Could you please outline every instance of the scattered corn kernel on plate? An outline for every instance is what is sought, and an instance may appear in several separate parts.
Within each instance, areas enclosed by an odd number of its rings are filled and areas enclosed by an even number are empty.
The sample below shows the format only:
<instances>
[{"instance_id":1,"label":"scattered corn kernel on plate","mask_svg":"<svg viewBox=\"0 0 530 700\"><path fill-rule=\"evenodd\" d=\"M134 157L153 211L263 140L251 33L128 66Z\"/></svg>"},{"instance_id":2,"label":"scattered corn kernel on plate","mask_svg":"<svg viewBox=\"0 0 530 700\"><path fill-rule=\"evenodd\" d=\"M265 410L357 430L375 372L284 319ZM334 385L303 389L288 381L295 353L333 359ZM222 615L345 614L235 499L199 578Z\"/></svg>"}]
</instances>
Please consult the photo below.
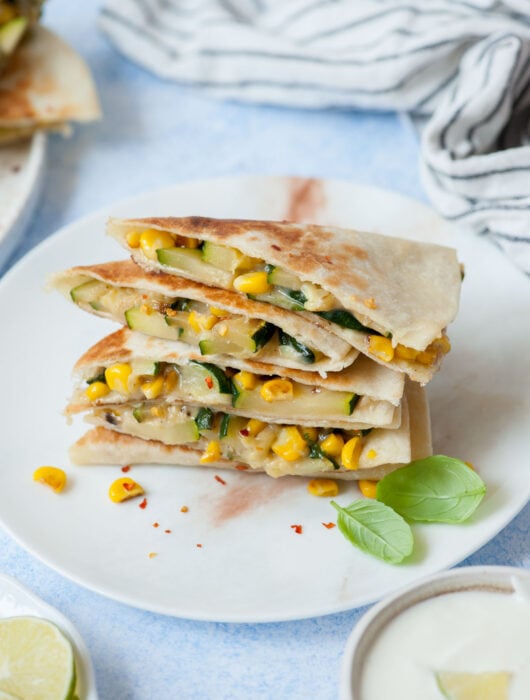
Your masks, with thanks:
<instances>
[{"instance_id":1,"label":"scattered corn kernel on plate","mask_svg":"<svg viewBox=\"0 0 530 700\"><path fill-rule=\"evenodd\" d=\"M280 177L244 177L178 185L117 204L64 228L20 261L0 283L0 316L3 320L4 400L0 409L3 443L0 459L0 521L18 542L57 571L94 591L140 608L192 619L241 622L290 620L337 612L367 604L416 579L456 564L496 535L523 508L530 494L530 473L527 467L527 442L530 431L530 399L524 379L530 375L529 328L530 285L493 245L463 231L451 231L428 207L395 194L351 183ZM109 487L124 476L121 466L77 467L69 463L67 449L87 428L81 421L68 426L62 412L71 391L71 366L87 347L116 327L110 322L81 313L58 295L43 291L47 274L73 266L123 258L123 251L103 233L107 216L186 215L190 213L222 217L286 219L353 227L455 246L466 269L460 312L449 332L453 348L437 377L428 386L435 452L472 462L489 489L479 509L465 525L416 525L414 554L396 567L357 550L331 525L337 518L329 497L309 494L308 479L289 477L275 479L257 474L218 471L210 468L135 466L125 473L144 490L137 497L118 502L109 498ZM32 477L37 468L50 465L65 471L66 482L59 492ZM354 482L341 484L335 501L345 506L360 495Z\"/></svg>"}]
</instances>

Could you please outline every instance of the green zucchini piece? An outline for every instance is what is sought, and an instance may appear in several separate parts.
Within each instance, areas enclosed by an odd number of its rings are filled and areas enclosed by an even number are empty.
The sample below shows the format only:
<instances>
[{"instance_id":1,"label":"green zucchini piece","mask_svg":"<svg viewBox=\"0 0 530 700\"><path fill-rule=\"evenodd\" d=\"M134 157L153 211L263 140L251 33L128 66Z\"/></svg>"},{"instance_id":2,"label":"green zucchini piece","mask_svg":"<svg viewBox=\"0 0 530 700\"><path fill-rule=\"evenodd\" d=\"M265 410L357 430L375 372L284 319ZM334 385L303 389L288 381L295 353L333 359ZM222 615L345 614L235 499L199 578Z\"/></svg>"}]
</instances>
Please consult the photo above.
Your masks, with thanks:
<instances>
[{"instance_id":1,"label":"green zucchini piece","mask_svg":"<svg viewBox=\"0 0 530 700\"><path fill-rule=\"evenodd\" d=\"M275 331L275 326L266 322L241 318L236 318L223 321L228 329L225 336L221 336L212 331L210 337L202 339L199 344L202 355L223 353L238 356L243 356L256 352L271 339Z\"/></svg>"},{"instance_id":2,"label":"green zucchini piece","mask_svg":"<svg viewBox=\"0 0 530 700\"><path fill-rule=\"evenodd\" d=\"M380 333L363 325L352 313L344 309L331 309L333 310L314 312L323 318L344 328L369 333L375 335L381 335Z\"/></svg>"},{"instance_id":3,"label":"green zucchini piece","mask_svg":"<svg viewBox=\"0 0 530 700\"><path fill-rule=\"evenodd\" d=\"M355 395L350 392L323 390L314 394L313 387L299 384L295 384L292 398L288 400L268 402L261 397L259 386L252 390L241 389L237 397L233 399L232 405L240 411L250 414L258 413L266 417L270 416L276 421L280 419L291 423L297 420L306 419L317 419L323 415L340 417L351 415L352 411L352 404L355 400Z\"/></svg>"},{"instance_id":4,"label":"green zucchini piece","mask_svg":"<svg viewBox=\"0 0 530 700\"><path fill-rule=\"evenodd\" d=\"M177 311L190 311L192 301L187 299L181 298L174 300L170 307L170 308Z\"/></svg>"},{"instance_id":5,"label":"green zucchini piece","mask_svg":"<svg viewBox=\"0 0 530 700\"><path fill-rule=\"evenodd\" d=\"M195 360L191 360L190 364L198 365L202 367L211 377L216 388L219 393L229 394L233 394L233 383L221 368L210 363L202 362Z\"/></svg>"},{"instance_id":6,"label":"green zucchini piece","mask_svg":"<svg viewBox=\"0 0 530 700\"><path fill-rule=\"evenodd\" d=\"M321 446L317 443L313 441L310 445L309 457L313 459L323 459L328 461L332 464L334 469L340 469L340 466L335 460L322 450Z\"/></svg>"},{"instance_id":7,"label":"green zucchini piece","mask_svg":"<svg viewBox=\"0 0 530 700\"><path fill-rule=\"evenodd\" d=\"M310 364L315 362L315 354L310 348L285 332L280 329L279 334L280 354L291 354L292 350L305 363ZM288 353L285 353L286 349Z\"/></svg>"},{"instance_id":8,"label":"green zucchini piece","mask_svg":"<svg viewBox=\"0 0 530 700\"><path fill-rule=\"evenodd\" d=\"M132 330L138 331L147 335L172 340L178 340L182 332L182 328L168 324L165 316L154 310L149 313L145 313L140 306L136 306L125 311L125 317L128 327Z\"/></svg>"},{"instance_id":9,"label":"green zucchini piece","mask_svg":"<svg viewBox=\"0 0 530 700\"><path fill-rule=\"evenodd\" d=\"M251 265L251 261L249 257L237 250L231 247L214 243L210 241L204 241L202 248L202 257L205 262L227 272L235 273L241 268L247 268Z\"/></svg>"},{"instance_id":10,"label":"green zucchini piece","mask_svg":"<svg viewBox=\"0 0 530 700\"><path fill-rule=\"evenodd\" d=\"M281 268L269 264L264 267L267 273L267 281L272 285L281 287L297 291L301 289L302 282L297 276Z\"/></svg>"},{"instance_id":11,"label":"green zucchini piece","mask_svg":"<svg viewBox=\"0 0 530 700\"><path fill-rule=\"evenodd\" d=\"M95 382L99 382L106 383L105 371L93 377L86 380L86 383L89 385Z\"/></svg>"},{"instance_id":12,"label":"green zucchini piece","mask_svg":"<svg viewBox=\"0 0 530 700\"><path fill-rule=\"evenodd\" d=\"M253 334L251 337L255 347L254 352L258 350L268 343L272 338L276 330L276 326L268 322L264 322Z\"/></svg>"},{"instance_id":13,"label":"green zucchini piece","mask_svg":"<svg viewBox=\"0 0 530 700\"><path fill-rule=\"evenodd\" d=\"M90 280L79 285L72 289L70 292L71 299L77 304L88 304L95 310L102 310L103 306L99 301L101 297L107 290L107 285L99 280Z\"/></svg>"},{"instance_id":14,"label":"green zucchini piece","mask_svg":"<svg viewBox=\"0 0 530 700\"><path fill-rule=\"evenodd\" d=\"M275 287L270 291L263 294L255 295L246 295L251 299L264 302L290 310L302 310L307 299L301 291L291 290L280 287Z\"/></svg>"},{"instance_id":15,"label":"green zucchini piece","mask_svg":"<svg viewBox=\"0 0 530 700\"><path fill-rule=\"evenodd\" d=\"M219 434L220 438L224 438L227 436L231 415L229 414L224 413L222 416L220 424Z\"/></svg>"},{"instance_id":16,"label":"green zucchini piece","mask_svg":"<svg viewBox=\"0 0 530 700\"><path fill-rule=\"evenodd\" d=\"M195 417L195 422L199 431L204 430L211 430L213 423L213 414L212 410L206 407L201 407L198 411Z\"/></svg>"},{"instance_id":17,"label":"green zucchini piece","mask_svg":"<svg viewBox=\"0 0 530 700\"><path fill-rule=\"evenodd\" d=\"M218 287L227 288L231 288L234 275L204 261L202 257L202 251L199 249L193 249L178 247L164 248L156 250L158 261L166 266L177 269L185 273L189 276L203 283Z\"/></svg>"}]
</instances>

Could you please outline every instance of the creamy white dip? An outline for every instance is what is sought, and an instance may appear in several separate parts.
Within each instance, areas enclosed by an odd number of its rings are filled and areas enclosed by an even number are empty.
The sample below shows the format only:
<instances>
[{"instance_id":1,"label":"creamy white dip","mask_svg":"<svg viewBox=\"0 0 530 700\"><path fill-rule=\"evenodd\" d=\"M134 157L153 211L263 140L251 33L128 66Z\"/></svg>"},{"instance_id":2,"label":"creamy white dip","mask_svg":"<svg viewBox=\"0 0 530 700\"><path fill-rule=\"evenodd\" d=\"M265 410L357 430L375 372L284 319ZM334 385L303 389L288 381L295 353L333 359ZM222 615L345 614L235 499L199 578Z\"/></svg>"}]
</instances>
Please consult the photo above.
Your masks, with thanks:
<instances>
[{"instance_id":1,"label":"creamy white dip","mask_svg":"<svg viewBox=\"0 0 530 700\"><path fill-rule=\"evenodd\" d=\"M440 700L444 697L437 685L435 674L439 671L469 672L473 673L506 671L512 673L509 696L510 700L530 700L530 598L522 592L506 593L476 590L444 594L416 604L395 617L380 633L366 657L361 680L361 700Z\"/></svg>"}]
</instances>

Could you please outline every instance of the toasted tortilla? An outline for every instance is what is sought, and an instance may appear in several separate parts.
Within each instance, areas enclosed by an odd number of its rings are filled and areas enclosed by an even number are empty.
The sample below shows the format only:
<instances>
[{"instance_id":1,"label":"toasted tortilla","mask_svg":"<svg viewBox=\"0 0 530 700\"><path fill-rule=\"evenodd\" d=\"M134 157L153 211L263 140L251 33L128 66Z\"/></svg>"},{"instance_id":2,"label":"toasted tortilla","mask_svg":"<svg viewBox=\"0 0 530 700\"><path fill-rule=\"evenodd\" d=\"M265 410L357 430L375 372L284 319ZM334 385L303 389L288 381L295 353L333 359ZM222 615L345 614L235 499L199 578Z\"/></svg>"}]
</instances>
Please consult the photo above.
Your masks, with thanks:
<instances>
[{"instance_id":1,"label":"toasted tortilla","mask_svg":"<svg viewBox=\"0 0 530 700\"><path fill-rule=\"evenodd\" d=\"M89 68L81 57L59 37L41 26L37 26L22 41L0 77L0 143L5 143L28 136L39 129L66 131L70 121L87 122L100 118L101 114L96 91Z\"/></svg>"},{"instance_id":2,"label":"toasted tortilla","mask_svg":"<svg viewBox=\"0 0 530 700\"><path fill-rule=\"evenodd\" d=\"M68 300L72 301L71 291L81 285L92 280L100 281L116 290L111 299L113 310L99 309L88 303L77 303L81 308L91 313L127 325L124 313L136 303L144 303L152 308L160 296L168 298L170 303L176 299L189 299L202 302L247 319L258 319L271 323L303 344L323 355L309 365L292 357L280 355L277 343L268 343L255 354L249 353L249 358L289 368L300 368L319 372L338 371L351 364L360 353L328 330L326 322L314 315L302 316L278 307L248 299L244 296L231 291L207 286L181 277L146 270L129 260L125 260L89 266L79 266L53 275L50 279L50 286L61 292ZM194 349L199 353L199 347L195 344ZM138 301L132 302L136 295Z\"/></svg>"},{"instance_id":3,"label":"toasted tortilla","mask_svg":"<svg viewBox=\"0 0 530 700\"><path fill-rule=\"evenodd\" d=\"M154 217L142 219L109 219L106 232L129 251L136 262L147 269L155 269L201 281L196 275L150 259L140 247L131 247L127 240L128 233L148 228L164 230L185 238L194 238L231 247L253 258L257 258L294 274L303 282L310 282L331 293L343 308L353 314L363 325L384 335L391 334L393 347L400 345L422 352L434 341L442 336L446 327L455 317L458 309L461 281L461 269L454 249L438 245L339 228L281 222L217 219L202 217ZM426 384L438 368L442 355L440 351L431 366L396 357L386 364L393 369L405 372L413 379ZM364 354L369 353L368 332L353 331L331 322L328 327ZM374 361L385 362L372 353Z\"/></svg>"},{"instance_id":4,"label":"toasted tortilla","mask_svg":"<svg viewBox=\"0 0 530 700\"><path fill-rule=\"evenodd\" d=\"M156 464L190 466L204 466L252 472L264 472L274 477L289 475L312 477L321 475L330 478L347 480L368 479L380 479L386 474L414 460L428 456L432 453L428 407L424 391L420 386L410 383L407 387L401 427L396 430L375 429L365 436L357 470L334 469L327 460L306 458L289 462L273 455L250 464L237 459L237 455L231 460L220 459L210 463L201 463L202 450L190 445L167 445L159 441L143 439L102 427L92 428L70 448L70 457L74 463L81 465L112 464Z\"/></svg>"},{"instance_id":5,"label":"toasted tortilla","mask_svg":"<svg viewBox=\"0 0 530 700\"><path fill-rule=\"evenodd\" d=\"M383 368L360 356L361 364L355 363L341 372L329 373L324 377L314 372L282 368L260 362L236 358L227 359L209 356L207 361L222 369L245 370L261 377L286 376L296 383L311 396L320 394L323 389L339 393L343 396L345 392L361 396L350 415L326 411L326 415L312 415L306 403L299 415L289 415L289 422L311 425L360 429L375 427L398 427L401 419L401 400L404 385L402 376ZM177 341L167 341L131 331L126 327L104 338L86 352L77 362L74 369L78 385L66 410L70 414L85 411L92 407L139 401L113 392L91 403L85 393L85 382L95 377L112 364L144 361L149 363L164 362L183 367L194 362L205 363L205 358L189 346ZM268 403L264 400L260 410L232 406L229 400L219 403L219 394L205 395L199 399L192 396L172 394L169 400L204 405L231 413L276 423L286 422L285 415L279 412L282 408L289 409L288 401Z\"/></svg>"}]
</instances>

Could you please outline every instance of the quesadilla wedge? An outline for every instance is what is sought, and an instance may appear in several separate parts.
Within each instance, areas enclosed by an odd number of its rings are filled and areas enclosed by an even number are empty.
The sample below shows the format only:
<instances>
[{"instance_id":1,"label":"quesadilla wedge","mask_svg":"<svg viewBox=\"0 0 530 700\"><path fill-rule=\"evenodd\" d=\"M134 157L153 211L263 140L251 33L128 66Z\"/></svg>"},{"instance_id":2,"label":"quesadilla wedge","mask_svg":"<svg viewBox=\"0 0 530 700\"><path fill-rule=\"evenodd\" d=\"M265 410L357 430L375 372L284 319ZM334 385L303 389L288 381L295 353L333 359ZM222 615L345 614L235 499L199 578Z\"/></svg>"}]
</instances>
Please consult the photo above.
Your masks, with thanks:
<instances>
[{"instance_id":1,"label":"quesadilla wedge","mask_svg":"<svg viewBox=\"0 0 530 700\"><path fill-rule=\"evenodd\" d=\"M237 293L208 286L175 276L145 270L129 260L77 267L52 275L50 285L83 309L93 314L119 322L145 334L189 344L202 355L249 358L276 365L322 372L337 371L352 363L359 353L346 342L329 333L322 323L268 304L252 301Z\"/></svg>"},{"instance_id":2,"label":"quesadilla wedge","mask_svg":"<svg viewBox=\"0 0 530 700\"><path fill-rule=\"evenodd\" d=\"M25 35L37 22L40 16L42 7L44 0L0 0L0 74L7 64L9 59L16 49L22 39Z\"/></svg>"},{"instance_id":3,"label":"quesadilla wedge","mask_svg":"<svg viewBox=\"0 0 530 700\"><path fill-rule=\"evenodd\" d=\"M196 436L184 443L167 442L168 416L152 416L150 433L128 432L129 426L119 422L123 414L109 409L107 419L103 408L91 419L99 426L89 431L71 447L70 456L73 462L79 464L149 464L194 465L257 472L263 471L274 477L293 475L314 477L320 475L340 479L377 479L411 461L431 455L431 444L428 408L423 388L411 383L406 387L401 426L394 430L377 428L367 431L314 428L292 425L267 423L254 419L248 420L241 417L210 413L209 418L200 413L193 417L184 407L182 419L194 422ZM164 439L148 439L148 434Z\"/></svg>"},{"instance_id":4,"label":"quesadilla wedge","mask_svg":"<svg viewBox=\"0 0 530 700\"><path fill-rule=\"evenodd\" d=\"M301 425L358 429L377 427L397 428L401 420L402 377L362 358L368 366L353 365L339 373L330 373L324 378L317 373L276 367L265 363L236 358L208 362L188 345L175 341L165 341L123 328L98 342L79 359L74 368L79 383L66 410L68 414L86 411L94 407L124 405L135 407L147 402L164 407L173 403L207 407L214 410L275 423L297 423Z\"/></svg>"},{"instance_id":5,"label":"quesadilla wedge","mask_svg":"<svg viewBox=\"0 0 530 700\"><path fill-rule=\"evenodd\" d=\"M70 47L58 37L41 26L37 26L23 39L0 78L0 144L31 136L36 130L43 129L68 133L68 125L71 121L84 122L95 120L101 116L96 90L89 70L82 58Z\"/></svg>"},{"instance_id":6,"label":"quesadilla wedge","mask_svg":"<svg viewBox=\"0 0 530 700\"><path fill-rule=\"evenodd\" d=\"M454 318L458 308L461 279L461 270L454 250L446 247L351 230L295 223L240 220L223 220L201 217L141 219L110 219L106 231L129 251L136 262L147 269L161 270L213 286L233 290L257 300L328 321L328 328L363 353L393 369L407 373L412 379L425 383L432 377L450 346L444 330Z\"/></svg>"}]
</instances>

